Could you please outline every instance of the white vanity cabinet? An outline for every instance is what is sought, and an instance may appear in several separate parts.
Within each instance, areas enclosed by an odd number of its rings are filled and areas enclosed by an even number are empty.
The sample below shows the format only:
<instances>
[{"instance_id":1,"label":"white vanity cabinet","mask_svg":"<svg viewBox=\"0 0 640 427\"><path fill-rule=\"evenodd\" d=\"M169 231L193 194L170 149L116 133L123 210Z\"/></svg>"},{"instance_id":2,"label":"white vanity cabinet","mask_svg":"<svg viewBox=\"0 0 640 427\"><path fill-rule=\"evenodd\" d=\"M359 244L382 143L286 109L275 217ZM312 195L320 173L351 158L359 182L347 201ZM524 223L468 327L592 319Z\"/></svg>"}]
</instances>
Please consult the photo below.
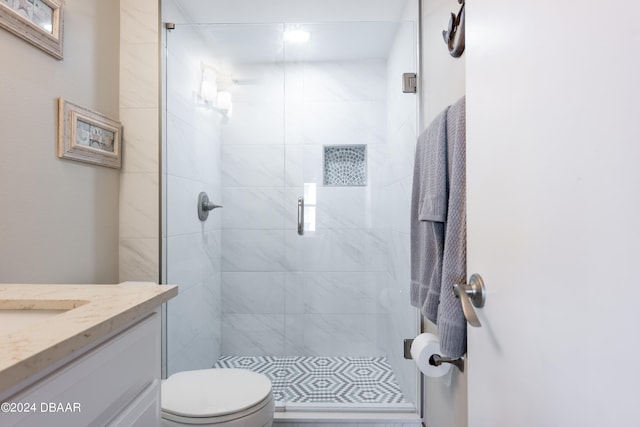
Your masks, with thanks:
<instances>
[{"instance_id":1,"label":"white vanity cabinet","mask_svg":"<svg viewBox=\"0 0 640 427\"><path fill-rule=\"evenodd\" d=\"M160 426L160 384L161 326L160 315L157 310L146 316L132 322L91 345L88 349L82 349L70 355L33 379L17 385L11 395L0 394L0 400L3 404L0 420L0 426L22 426L26 427L45 426L85 427L90 426Z\"/></svg>"}]
</instances>

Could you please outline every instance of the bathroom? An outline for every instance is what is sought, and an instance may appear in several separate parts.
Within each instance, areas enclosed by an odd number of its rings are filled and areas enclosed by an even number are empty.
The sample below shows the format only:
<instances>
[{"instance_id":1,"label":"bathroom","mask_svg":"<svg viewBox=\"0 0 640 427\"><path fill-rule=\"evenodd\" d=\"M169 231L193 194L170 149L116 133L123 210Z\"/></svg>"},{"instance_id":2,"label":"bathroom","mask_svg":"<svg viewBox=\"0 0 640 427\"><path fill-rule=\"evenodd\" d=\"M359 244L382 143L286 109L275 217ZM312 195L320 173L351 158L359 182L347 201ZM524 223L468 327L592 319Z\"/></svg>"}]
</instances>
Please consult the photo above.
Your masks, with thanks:
<instances>
[{"instance_id":1,"label":"bathroom","mask_svg":"<svg viewBox=\"0 0 640 427\"><path fill-rule=\"evenodd\" d=\"M635 199L613 199L607 189L639 181L631 161L638 156L631 143L633 111L629 97L637 94L637 61L626 55L637 36L637 6L628 2L594 5L544 4L527 0L516 5L501 0L468 5L467 50L461 59L450 58L441 37L451 13L459 10L457 1L422 1L422 31L419 48L424 68L420 80L424 103L419 123L425 127L443 108L468 93L469 155L484 159L492 153L504 153L509 162L474 164L469 174L515 203L504 210L470 215L469 230L480 230L485 222L494 234L506 228L498 237L487 239L481 230L470 232L469 272L482 272L491 290L506 282L521 292L515 294L505 287L496 295L511 299L507 306L524 307L525 284L540 283L546 295L554 283L572 283L582 265L594 266L582 278L586 303L569 311L572 318L582 318L600 307L594 301L605 302L606 315L597 331L573 321L566 328L576 337L596 336L596 342L616 348L626 366L636 366L632 359L638 343L613 341L604 330L617 330L614 336L633 335L634 318L625 319L609 306L633 314L632 300L637 291L623 287L633 272L619 263L638 250L624 238L601 234L591 235L602 247L617 248L608 255L584 247L562 267L552 261L583 240L573 216L584 222L608 217L600 204L590 201L580 182L554 187L553 180L571 173L594 186L606 201L622 212L611 235L637 236L632 217L638 210ZM116 283L130 279L159 282L161 269L160 161L161 110L160 105L160 21L157 1L98 2L66 1L64 61L56 61L3 30L0 44L10 59L3 67L0 119L3 218L0 281L7 283ZM495 368L480 372L490 361L470 353L468 370L449 386L436 381L424 381L424 423L430 426L505 425L507 417L516 425L550 424L550 420L578 423L569 413L578 414L582 425L615 420L621 425L633 425L632 381L638 369L620 379L595 375L587 388L572 394L562 391L581 383L580 370L588 369L595 357L606 352L589 347L590 357L580 358L568 370L556 366L548 355L534 360L535 348L511 335L502 344L512 361ZM126 126L122 170L64 163L55 157L55 99L61 95L118 119ZM504 418L495 418L471 397L494 380L507 390L504 377L518 379L512 387L533 382L536 390L546 390L553 382L553 398L529 396L541 410L534 414L511 396L498 392L488 408L503 403ZM527 318L526 332L537 340L549 340L560 356L570 358L575 349L554 333L538 308ZM536 232L542 225L556 231L556 239L568 234L557 250L543 251L528 242L538 242ZM609 293L596 293L599 281L606 280L592 261L600 257L618 268ZM508 248L509 273L484 273L497 263L490 251L480 251L485 246ZM592 386L610 389L604 400L617 408L615 417L588 396ZM348 21L373 19L368 9L343 5ZM529 227L527 234L514 224L516 218L536 222L523 216L527 209L541 224ZM614 144L616 155L602 156L597 140ZM565 308L560 302L542 310L557 320ZM539 120L542 113L566 119L563 127ZM548 198L566 209L554 217L543 209L549 206ZM587 172L597 165L608 174L599 181ZM604 58L597 62L616 64L615 73L597 65L592 57ZM551 271L560 278L545 282L537 271ZM273 22L279 22L265 6L257 11ZM568 128L578 134L581 145L571 145ZM515 361L528 362L534 368L522 373ZM557 42L577 48L562 56ZM495 343L505 327L482 339ZM572 299L569 291L558 296L570 308ZM542 256L542 262L531 264L525 255ZM590 147L576 159L570 149ZM621 27L622 35L597 30ZM500 127L503 120L514 123L514 127ZM518 150L509 142L522 139ZM529 198L520 195L526 183ZM470 210L484 205L476 200ZM552 400L566 402L561 409ZM501 113L500 121L488 112ZM485 311L492 308L490 294ZM468 191L481 189L471 183ZM593 97L604 101L591 105ZM615 121L614 113L626 119ZM571 411L584 406L589 411ZM615 132L610 137L602 128ZM554 151L556 158L544 157Z\"/></svg>"}]
</instances>

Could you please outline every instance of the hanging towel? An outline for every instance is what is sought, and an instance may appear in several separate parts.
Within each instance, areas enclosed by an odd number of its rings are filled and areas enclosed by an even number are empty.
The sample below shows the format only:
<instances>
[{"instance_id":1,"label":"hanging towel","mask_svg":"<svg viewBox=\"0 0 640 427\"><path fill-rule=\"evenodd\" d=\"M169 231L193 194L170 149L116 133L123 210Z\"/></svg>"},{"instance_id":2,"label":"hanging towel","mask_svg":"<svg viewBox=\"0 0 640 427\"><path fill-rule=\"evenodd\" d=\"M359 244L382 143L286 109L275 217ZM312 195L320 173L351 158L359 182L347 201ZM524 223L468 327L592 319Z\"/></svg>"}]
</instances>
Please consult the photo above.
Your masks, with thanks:
<instances>
[{"instance_id":1,"label":"hanging towel","mask_svg":"<svg viewBox=\"0 0 640 427\"><path fill-rule=\"evenodd\" d=\"M441 278L447 209L447 150L446 146L447 128L447 109L436 117L418 139L416 147L411 206L411 270L410 301L412 305L420 309L424 317L437 324L438 306L440 296Z\"/></svg>"},{"instance_id":2,"label":"hanging towel","mask_svg":"<svg viewBox=\"0 0 640 427\"><path fill-rule=\"evenodd\" d=\"M457 283L466 283L466 129L465 98L463 97L447 110L447 164L449 185L447 214L445 226L441 295L437 318L441 352L446 356L455 358L462 357L466 351L466 320L463 313L460 300L453 295L453 285Z\"/></svg>"}]
</instances>

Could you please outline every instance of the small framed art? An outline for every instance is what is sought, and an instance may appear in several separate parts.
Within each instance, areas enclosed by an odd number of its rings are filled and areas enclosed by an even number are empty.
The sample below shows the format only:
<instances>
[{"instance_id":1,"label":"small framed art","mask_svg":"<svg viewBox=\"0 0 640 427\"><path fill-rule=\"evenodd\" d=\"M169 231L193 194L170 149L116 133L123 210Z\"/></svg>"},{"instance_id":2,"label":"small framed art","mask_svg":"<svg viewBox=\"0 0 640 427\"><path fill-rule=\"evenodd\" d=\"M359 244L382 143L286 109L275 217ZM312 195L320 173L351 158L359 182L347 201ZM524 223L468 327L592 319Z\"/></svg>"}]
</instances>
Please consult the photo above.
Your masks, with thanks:
<instances>
[{"instance_id":1,"label":"small framed art","mask_svg":"<svg viewBox=\"0 0 640 427\"><path fill-rule=\"evenodd\" d=\"M63 0L0 0L0 26L58 59L63 59Z\"/></svg>"},{"instance_id":2,"label":"small framed art","mask_svg":"<svg viewBox=\"0 0 640 427\"><path fill-rule=\"evenodd\" d=\"M122 127L120 123L103 115L60 98L58 109L58 157L114 168L121 168L121 139Z\"/></svg>"}]
</instances>

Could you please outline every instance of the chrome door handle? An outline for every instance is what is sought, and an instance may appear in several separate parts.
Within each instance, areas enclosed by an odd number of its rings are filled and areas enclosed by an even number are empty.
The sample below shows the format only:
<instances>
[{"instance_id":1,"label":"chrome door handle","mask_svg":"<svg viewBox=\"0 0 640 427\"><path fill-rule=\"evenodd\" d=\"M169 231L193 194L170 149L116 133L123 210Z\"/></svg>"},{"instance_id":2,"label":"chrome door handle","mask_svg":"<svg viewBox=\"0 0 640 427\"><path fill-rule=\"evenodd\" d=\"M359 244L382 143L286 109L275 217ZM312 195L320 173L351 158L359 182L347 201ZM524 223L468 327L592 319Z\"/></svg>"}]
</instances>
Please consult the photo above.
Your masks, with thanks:
<instances>
[{"instance_id":1,"label":"chrome door handle","mask_svg":"<svg viewBox=\"0 0 640 427\"><path fill-rule=\"evenodd\" d=\"M464 315L470 325L476 327L480 327L481 324L473 307L480 308L484 306L486 293L484 283L482 277L478 274L472 274L469 280L469 284L453 284L453 291L455 296L461 300Z\"/></svg>"},{"instance_id":2,"label":"chrome door handle","mask_svg":"<svg viewBox=\"0 0 640 427\"><path fill-rule=\"evenodd\" d=\"M297 233L302 236L304 233L304 200L303 196L299 196L298 198L297 209L298 214Z\"/></svg>"}]
</instances>

